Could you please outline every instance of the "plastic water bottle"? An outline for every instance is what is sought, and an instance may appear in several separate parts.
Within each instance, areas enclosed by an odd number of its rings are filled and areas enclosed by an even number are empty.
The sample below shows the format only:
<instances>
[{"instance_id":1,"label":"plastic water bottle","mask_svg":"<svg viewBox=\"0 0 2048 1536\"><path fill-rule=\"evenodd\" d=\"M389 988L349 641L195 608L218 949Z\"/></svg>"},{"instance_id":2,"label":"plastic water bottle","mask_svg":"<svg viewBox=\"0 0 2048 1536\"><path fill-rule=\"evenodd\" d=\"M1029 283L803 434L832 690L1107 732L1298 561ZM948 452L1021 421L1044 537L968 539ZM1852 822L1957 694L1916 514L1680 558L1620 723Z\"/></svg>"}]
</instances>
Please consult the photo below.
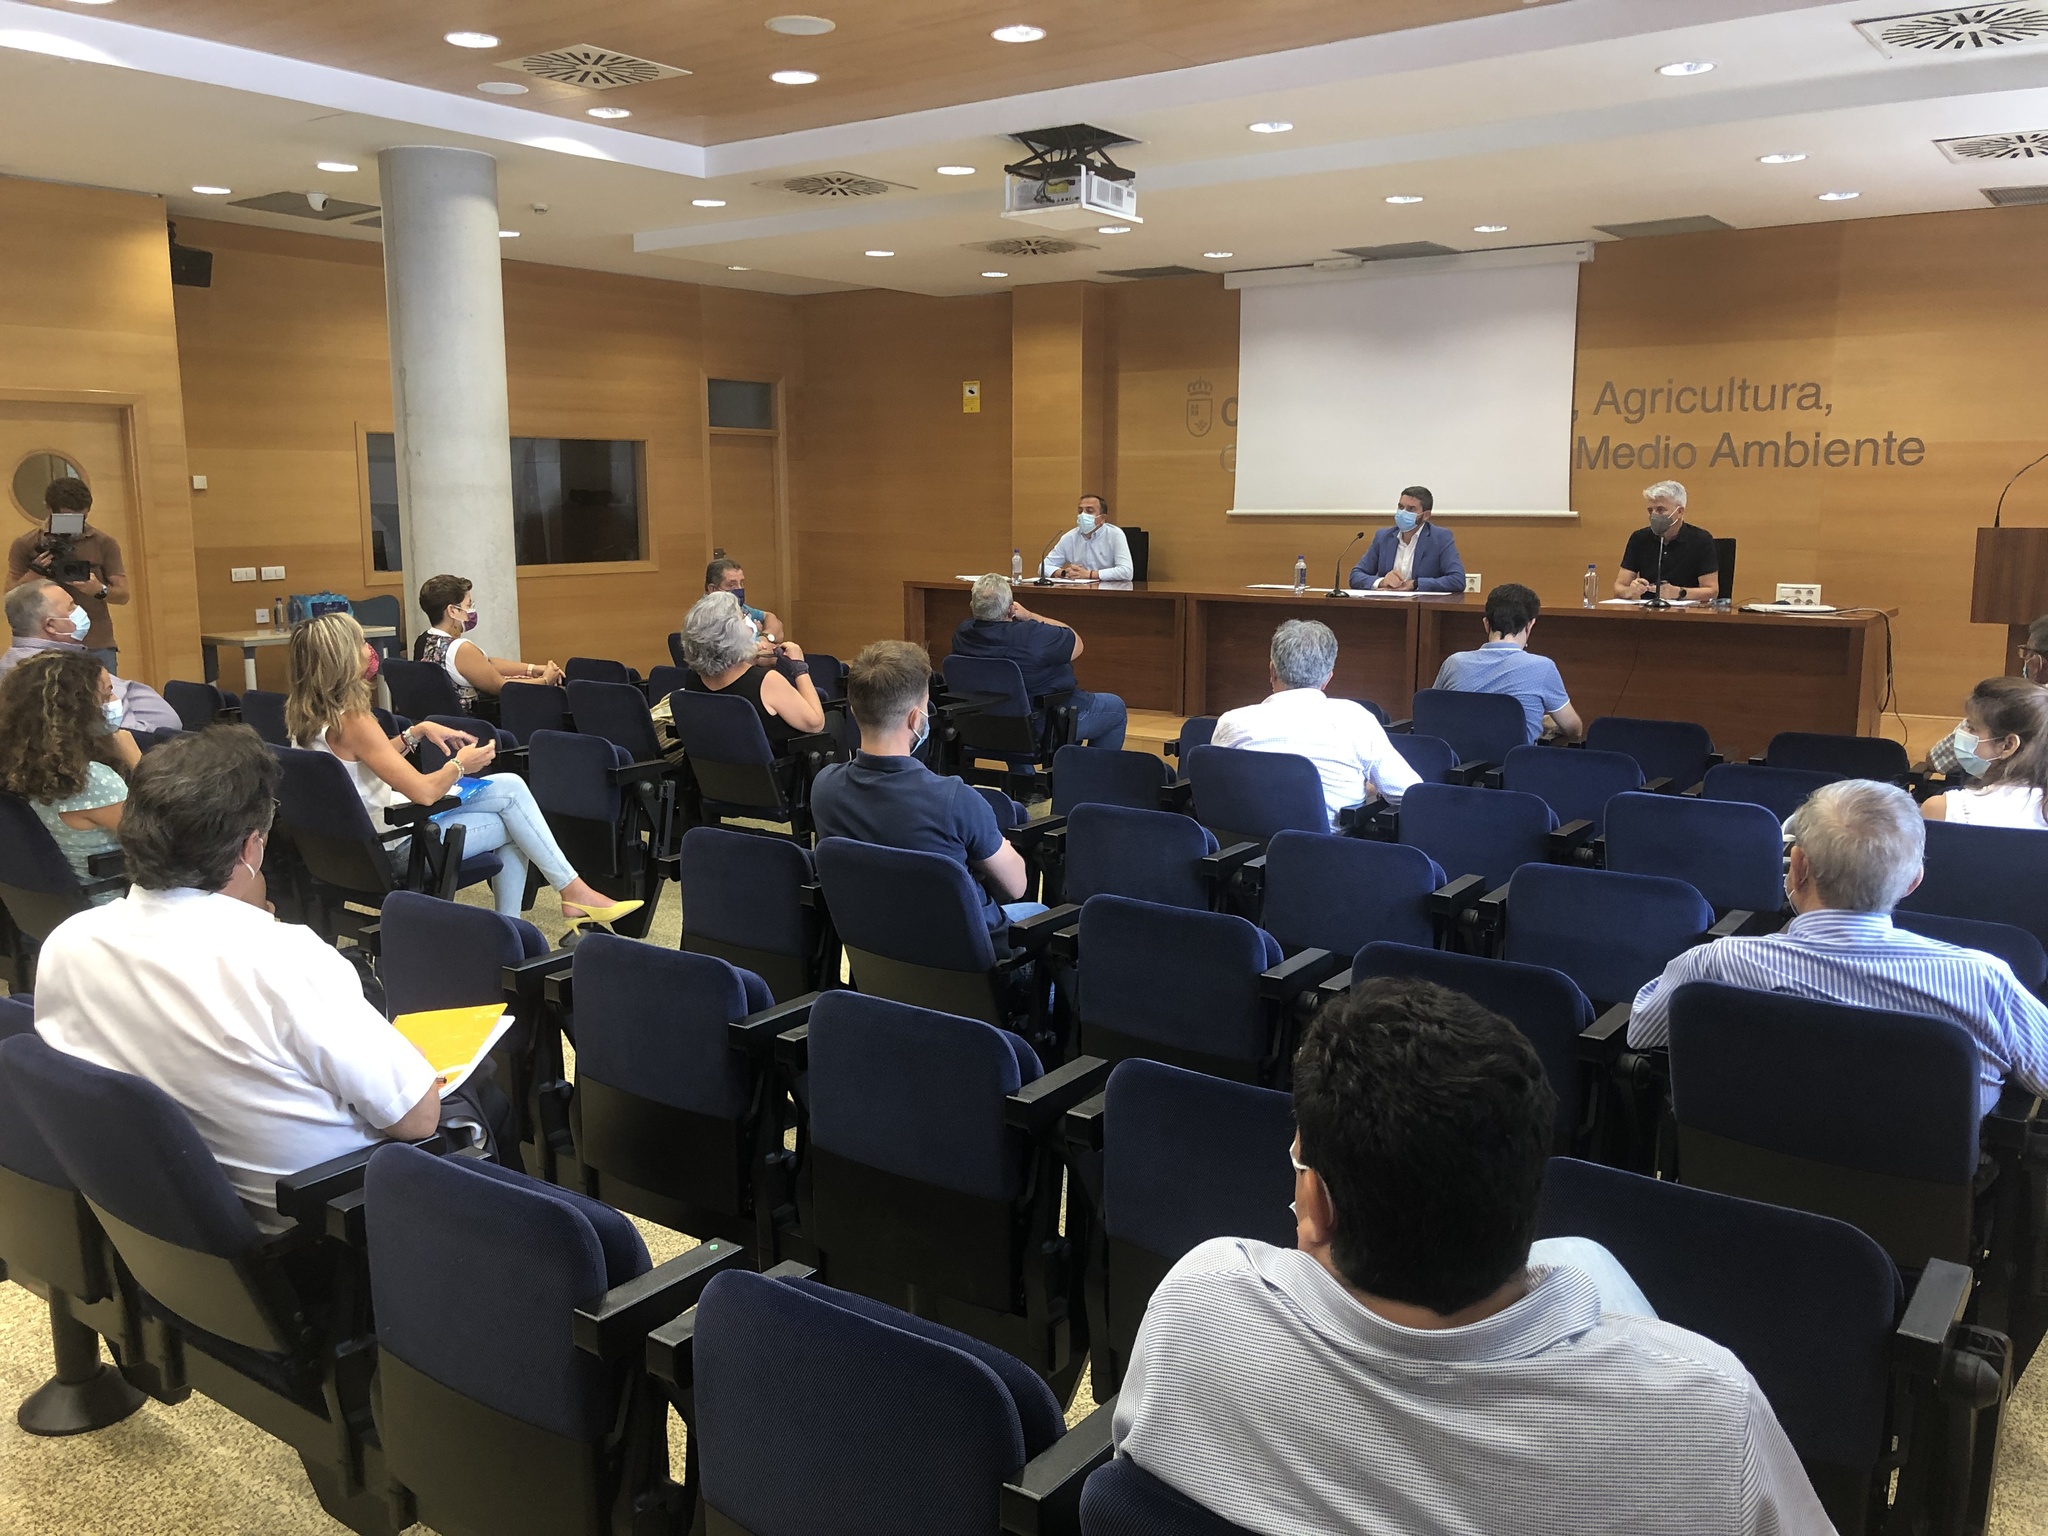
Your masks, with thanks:
<instances>
[{"instance_id":1,"label":"plastic water bottle","mask_svg":"<svg viewBox=\"0 0 2048 1536\"><path fill-rule=\"evenodd\" d=\"M1305 555L1298 555L1294 565L1293 588L1297 595L1306 593L1308 575Z\"/></svg>"},{"instance_id":2,"label":"plastic water bottle","mask_svg":"<svg viewBox=\"0 0 2048 1536\"><path fill-rule=\"evenodd\" d=\"M272 628L280 630L286 628L285 615L285 601L281 596L273 600L273 606Z\"/></svg>"},{"instance_id":3,"label":"plastic water bottle","mask_svg":"<svg viewBox=\"0 0 2048 1536\"><path fill-rule=\"evenodd\" d=\"M1598 602L1598 578L1596 564L1588 563L1583 581L1582 594L1582 605L1587 608L1595 608Z\"/></svg>"},{"instance_id":4,"label":"plastic water bottle","mask_svg":"<svg viewBox=\"0 0 2048 1536\"><path fill-rule=\"evenodd\" d=\"M1023 578L1024 570L1020 549L1013 548L1013 552L1010 570L1010 576L1013 584L1020 582Z\"/></svg>"}]
</instances>

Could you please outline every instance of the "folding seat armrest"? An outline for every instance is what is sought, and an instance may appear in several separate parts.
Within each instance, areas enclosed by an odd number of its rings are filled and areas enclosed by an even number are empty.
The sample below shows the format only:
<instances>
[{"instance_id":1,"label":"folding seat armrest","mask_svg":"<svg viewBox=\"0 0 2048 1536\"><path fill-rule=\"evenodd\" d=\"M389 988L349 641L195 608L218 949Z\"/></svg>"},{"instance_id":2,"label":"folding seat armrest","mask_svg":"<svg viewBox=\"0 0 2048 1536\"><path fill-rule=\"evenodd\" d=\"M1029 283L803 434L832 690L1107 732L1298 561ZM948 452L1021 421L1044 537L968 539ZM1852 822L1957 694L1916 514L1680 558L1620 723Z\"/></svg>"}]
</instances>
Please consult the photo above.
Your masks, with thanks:
<instances>
[{"instance_id":1,"label":"folding seat armrest","mask_svg":"<svg viewBox=\"0 0 2048 1536\"><path fill-rule=\"evenodd\" d=\"M125 879L125 853L118 848L90 854L87 860L88 873L97 881L116 879Z\"/></svg>"},{"instance_id":2,"label":"folding seat armrest","mask_svg":"<svg viewBox=\"0 0 2048 1536\"><path fill-rule=\"evenodd\" d=\"M1429 896L1429 908L1433 916L1453 918L1466 909L1477 904L1486 894L1484 878L1474 873L1453 878Z\"/></svg>"},{"instance_id":3,"label":"folding seat armrest","mask_svg":"<svg viewBox=\"0 0 2048 1536\"><path fill-rule=\"evenodd\" d=\"M1054 838L1064 838L1067 819L1063 816L1052 816L1008 829L1001 835L1028 858L1041 842Z\"/></svg>"},{"instance_id":4,"label":"folding seat armrest","mask_svg":"<svg viewBox=\"0 0 2048 1536\"><path fill-rule=\"evenodd\" d=\"M1753 755L1747 759L1747 763L1752 766L1767 766L1767 758L1763 755Z\"/></svg>"},{"instance_id":5,"label":"folding seat armrest","mask_svg":"<svg viewBox=\"0 0 2048 1536\"><path fill-rule=\"evenodd\" d=\"M1272 1001L1286 1002L1303 993L1314 992L1320 982L1346 967L1344 958L1325 949L1308 948L1260 973L1260 996Z\"/></svg>"},{"instance_id":6,"label":"folding seat armrest","mask_svg":"<svg viewBox=\"0 0 2048 1536\"><path fill-rule=\"evenodd\" d=\"M573 1011L573 976L570 971L548 974L544 979L542 988L544 1001L549 1005L568 1011Z\"/></svg>"},{"instance_id":7,"label":"folding seat armrest","mask_svg":"<svg viewBox=\"0 0 2048 1536\"><path fill-rule=\"evenodd\" d=\"M325 1208L332 1199L361 1190L368 1161L385 1143L381 1141L326 1162L277 1178L275 1189L276 1210L310 1232L319 1232L326 1228ZM420 1142L409 1144L439 1156L449 1149L445 1139L438 1131Z\"/></svg>"},{"instance_id":8,"label":"folding seat armrest","mask_svg":"<svg viewBox=\"0 0 2048 1536\"><path fill-rule=\"evenodd\" d=\"M1389 722L1384 728L1388 734L1414 734L1414 728L1413 717L1404 717Z\"/></svg>"},{"instance_id":9,"label":"folding seat armrest","mask_svg":"<svg viewBox=\"0 0 2048 1536\"><path fill-rule=\"evenodd\" d=\"M615 785L622 784L637 779L665 774L671 771L675 765L665 760L640 760L607 770L608 781Z\"/></svg>"},{"instance_id":10,"label":"folding seat armrest","mask_svg":"<svg viewBox=\"0 0 2048 1536\"><path fill-rule=\"evenodd\" d=\"M1079 1509L1082 1489L1089 1475L1110 1460L1114 1453L1111 1429L1113 1397L1024 1467L1014 1480L1002 1486L999 1510L1000 1529L1008 1536L1078 1536L1080 1529Z\"/></svg>"},{"instance_id":11,"label":"folding seat armrest","mask_svg":"<svg viewBox=\"0 0 2048 1536\"><path fill-rule=\"evenodd\" d=\"M1059 930L1075 921L1080 909L1077 904L1065 904L1011 923L1008 931L1008 945L1031 956L1044 951Z\"/></svg>"},{"instance_id":12,"label":"folding seat armrest","mask_svg":"<svg viewBox=\"0 0 2048 1536\"><path fill-rule=\"evenodd\" d=\"M826 902L821 884L815 880L801 885L798 891L799 904L805 907L822 912L826 910Z\"/></svg>"},{"instance_id":13,"label":"folding seat armrest","mask_svg":"<svg viewBox=\"0 0 2048 1536\"><path fill-rule=\"evenodd\" d=\"M1703 797L1703 781L1690 786L1678 792L1681 796L1698 799Z\"/></svg>"},{"instance_id":14,"label":"folding seat armrest","mask_svg":"<svg viewBox=\"0 0 2048 1536\"><path fill-rule=\"evenodd\" d=\"M1668 776L1659 776L1652 778L1647 778L1641 788L1641 792L1661 794L1673 793L1673 780Z\"/></svg>"},{"instance_id":15,"label":"folding seat armrest","mask_svg":"<svg viewBox=\"0 0 2048 1536\"><path fill-rule=\"evenodd\" d=\"M1186 814L1191 811L1193 796L1192 784L1184 778L1177 777L1160 788L1159 808L1165 811Z\"/></svg>"},{"instance_id":16,"label":"folding seat armrest","mask_svg":"<svg viewBox=\"0 0 2048 1536\"><path fill-rule=\"evenodd\" d=\"M1227 884L1235 873L1259 855L1260 845L1255 842L1245 841L1222 848L1197 860L1196 867L1199 877L1220 889ZM1263 858L1259 857L1262 872Z\"/></svg>"},{"instance_id":17,"label":"folding seat armrest","mask_svg":"<svg viewBox=\"0 0 2048 1536\"><path fill-rule=\"evenodd\" d=\"M1397 814L1395 807L1381 795L1375 792L1356 805L1339 809L1333 829L1339 835L1387 840L1390 819Z\"/></svg>"},{"instance_id":18,"label":"folding seat armrest","mask_svg":"<svg viewBox=\"0 0 2048 1536\"><path fill-rule=\"evenodd\" d=\"M1267 856L1263 853L1245 860L1239 865L1235 876L1239 889L1262 904L1264 882L1267 868ZM1211 859L1220 858L1220 854L1205 857L1197 866L1204 878L1215 879L1208 866ZM1233 845L1232 852L1238 847L1255 845Z\"/></svg>"},{"instance_id":19,"label":"folding seat armrest","mask_svg":"<svg viewBox=\"0 0 2048 1536\"><path fill-rule=\"evenodd\" d=\"M1732 909L1712 925L1704 937L1703 942L1710 942L1722 938L1735 936L1743 931L1745 926L1757 915L1750 909Z\"/></svg>"},{"instance_id":20,"label":"folding seat armrest","mask_svg":"<svg viewBox=\"0 0 2048 1536\"><path fill-rule=\"evenodd\" d=\"M2048 1123L2044 1123L2043 1100L2009 1081L1990 1114L1985 1117L1981 1134L1985 1145L2000 1156L2017 1154L2028 1161L2048 1161Z\"/></svg>"},{"instance_id":21,"label":"folding seat armrest","mask_svg":"<svg viewBox=\"0 0 2048 1536\"><path fill-rule=\"evenodd\" d=\"M1113 1064L1100 1058L1082 1055L1023 1086L1005 1100L1005 1124L1035 1136L1044 1135L1072 1106L1101 1095Z\"/></svg>"},{"instance_id":22,"label":"folding seat armrest","mask_svg":"<svg viewBox=\"0 0 2048 1536\"><path fill-rule=\"evenodd\" d=\"M1103 1123L1105 1112L1106 1095L1100 1091L1067 1109L1063 1119L1063 1136L1069 1146L1091 1152L1100 1152L1103 1145Z\"/></svg>"},{"instance_id":23,"label":"folding seat armrest","mask_svg":"<svg viewBox=\"0 0 2048 1536\"><path fill-rule=\"evenodd\" d=\"M556 950L501 967L501 985L509 997L550 1003L554 998L555 988L552 984L559 980L564 1006L568 1000L573 951Z\"/></svg>"},{"instance_id":24,"label":"folding seat armrest","mask_svg":"<svg viewBox=\"0 0 2048 1536\"><path fill-rule=\"evenodd\" d=\"M1060 964L1073 965L1079 961L1079 928L1077 922L1055 931L1045 945L1044 952L1046 958Z\"/></svg>"},{"instance_id":25,"label":"folding seat armrest","mask_svg":"<svg viewBox=\"0 0 2048 1536\"><path fill-rule=\"evenodd\" d=\"M773 1037L772 1050L777 1065L793 1075L806 1071L808 1066L808 1022L784 1030Z\"/></svg>"},{"instance_id":26,"label":"folding seat armrest","mask_svg":"<svg viewBox=\"0 0 2048 1536\"><path fill-rule=\"evenodd\" d=\"M776 1040L785 1034L800 1028L807 1029L810 1011L820 994L814 991L745 1017L729 1025L729 1042L732 1048L748 1055L758 1056L777 1051Z\"/></svg>"},{"instance_id":27,"label":"folding seat armrest","mask_svg":"<svg viewBox=\"0 0 2048 1536\"><path fill-rule=\"evenodd\" d=\"M743 1248L723 1240L710 1240L577 1308L574 1316L573 1337L576 1348L606 1361L619 1361L643 1354L649 1332L672 1321L694 1306L712 1277L729 1269L747 1267Z\"/></svg>"},{"instance_id":28,"label":"folding seat armrest","mask_svg":"<svg viewBox=\"0 0 2048 1536\"><path fill-rule=\"evenodd\" d=\"M394 831L400 828L408 829L442 812L459 808L462 802L457 797L449 796L430 805L404 803L384 808L383 815L386 824L394 827Z\"/></svg>"},{"instance_id":29,"label":"folding seat armrest","mask_svg":"<svg viewBox=\"0 0 2048 1536\"><path fill-rule=\"evenodd\" d=\"M1626 1047L1626 1034L1631 1015L1631 1003L1623 1002L1610 1007L1582 1032L1579 1038L1578 1055L1580 1060L1599 1065L1612 1065Z\"/></svg>"},{"instance_id":30,"label":"folding seat armrest","mask_svg":"<svg viewBox=\"0 0 2048 1536\"><path fill-rule=\"evenodd\" d=\"M1593 839L1597 829L1590 819L1579 819L1564 824L1547 834L1553 862L1573 863L1576 850Z\"/></svg>"},{"instance_id":31,"label":"folding seat armrest","mask_svg":"<svg viewBox=\"0 0 2048 1536\"><path fill-rule=\"evenodd\" d=\"M651 1328L645 1336L644 1364L648 1374L657 1380L687 1390L693 1383L693 1351L696 1317L694 1303L689 1308ZM796 1261L783 1261L763 1273L770 1279L804 1279L816 1274L815 1268ZM706 1285L713 1276L708 1275L703 1278Z\"/></svg>"},{"instance_id":32,"label":"folding seat armrest","mask_svg":"<svg viewBox=\"0 0 2048 1536\"><path fill-rule=\"evenodd\" d=\"M1913 1288L1893 1339L1894 1358L1907 1370L1931 1380L1941 1379L1944 1359L1954 1344L1954 1333L1968 1305L1974 1283L1973 1273L1968 1267L1931 1257Z\"/></svg>"},{"instance_id":33,"label":"folding seat armrest","mask_svg":"<svg viewBox=\"0 0 2048 1536\"><path fill-rule=\"evenodd\" d=\"M1353 981L1353 972L1349 966L1325 978L1317 984L1316 992L1319 1001L1326 1002L1347 993Z\"/></svg>"},{"instance_id":34,"label":"folding seat armrest","mask_svg":"<svg viewBox=\"0 0 2048 1536\"><path fill-rule=\"evenodd\" d=\"M1499 787L1499 785L1485 786L1484 781L1489 774L1498 771L1500 765L1484 760L1459 761L1447 772L1447 782L1456 785L1488 787Z\"/></svg>"},{"instance_id":35,"label":"folding seat armrest","mask_svg":"<svg viewBox=\"0 0 2048 1536\"><path fill-rule=\"evenodd\" d=\"M1505 932L1509 919L1509 886L1504 885L1482 895L1471 907L1476 931L1496 945Z\"/></svg>"},{"instance_id":36,"label":"folding seat armrest","mask_svg":"<svg viewBox=\"0 0 2048 1536\"><path fill-rule=\"evenodd\" d=\"M529 758L529 750L525 745L508 747L500 746L495 754L494 765L513 764L524 764Z\"/></svg>"}]
</instances>

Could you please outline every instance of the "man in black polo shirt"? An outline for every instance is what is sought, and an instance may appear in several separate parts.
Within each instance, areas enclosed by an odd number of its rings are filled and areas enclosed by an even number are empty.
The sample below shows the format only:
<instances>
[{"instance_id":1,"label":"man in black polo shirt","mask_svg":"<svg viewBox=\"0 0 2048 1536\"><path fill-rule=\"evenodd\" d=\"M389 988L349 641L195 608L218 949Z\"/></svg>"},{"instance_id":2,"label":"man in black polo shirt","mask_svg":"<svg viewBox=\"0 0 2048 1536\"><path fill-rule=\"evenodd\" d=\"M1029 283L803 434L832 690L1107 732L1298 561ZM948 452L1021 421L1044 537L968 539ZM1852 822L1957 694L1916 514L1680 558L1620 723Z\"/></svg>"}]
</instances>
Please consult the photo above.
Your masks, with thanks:
<instances>
[{"instance_id":1,"label":"man in black polo shirt","mask_svg":"<svg viewBox=\"0 0 2048 1536\"><path fill-rule=\"evenodd\" d=\"M1076 739L1098 747L1120 750L1125 740L1128 716L1124 700L1113 694L1095 694L1078 689L1072 664L1084 651L1084 641L1070 625L1031 612L1015 601L1010 582L997 573L977 578L970 595L971 616L957 627L952 644L953 655L1011 660L1020 667L1027 693L1034 697L1068 692L1077 711Z\"/></svg>"},{"instance_id":2,"label":"man in black polo shirt","mask_svg":"<svg viewBox=\"0 0 2048 1536\"><path fill-rule=\"evenodd\" d=\"M1630 534L1614 589L1616 598L1643 598L1654 588L1667 600L1712 601L1719 593L1719 557L1711 533L1686 521L1686 490L1682 484L1667 479L1645 489L1647 525Z\"/></svg>"},{"instance_id":3,"label":"man in black polo shirt","mask_svg":"<svg viewBox=\"0 0 2048 1536\"><path fill-rule=\"evenodd\" d=\"M861 732L861 749L852 762L829 765L819 773L811 789L811 808L818 837L840 837L907 850L941 854L964 865L979 883L985 920L992 932L1001 932L1010 921L1046 910L1041 904L1019 901L1027 888L1027 870L1021 855L1002 837L988 802L962 779L937 775L915 756L930 730L930 659L924 648L909 642L888 640L867 645L849 664L846 688L848 705Z\"/></svg>"}]
</instances>

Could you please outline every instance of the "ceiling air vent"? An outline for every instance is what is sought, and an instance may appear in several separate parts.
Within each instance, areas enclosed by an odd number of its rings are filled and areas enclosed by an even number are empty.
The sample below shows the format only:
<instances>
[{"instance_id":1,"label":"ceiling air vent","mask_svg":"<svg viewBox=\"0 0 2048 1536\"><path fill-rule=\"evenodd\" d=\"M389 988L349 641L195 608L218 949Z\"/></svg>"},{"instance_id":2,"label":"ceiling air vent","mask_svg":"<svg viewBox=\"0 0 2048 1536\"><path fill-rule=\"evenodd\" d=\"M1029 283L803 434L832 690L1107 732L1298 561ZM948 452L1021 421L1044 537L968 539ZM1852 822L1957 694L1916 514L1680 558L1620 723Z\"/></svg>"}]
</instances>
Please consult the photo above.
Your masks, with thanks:
<instances>
[{"instance_id":1,"label":"ceiling air vent","mask_svg":"<svg viewBox=\"0 0 2048 1536\"><path fill-rule=\"evenodd\" d=\"M2048 44L2048 4L1989 4L1949 7L1857 21L1854 27L1886 57L1905 57L1935 53L1971 53L2022 46Z\"/></svg>"},{"instance_id":2,"label":"ceiling air vent","mask_svg":"<svg viewBox=\"0 0 2048 1536\"><path fill-rule=\"evenodd\" d=\"M967 244L964 248L1001 256L1020 257L1052 256L1068 254L1079 251L1097 249L1095 245L1049 236L1027 236Z\"/></svg>"},{"instance_id":3,"label":"ceiling air vent","mask_svg":"<svg viewBox=\"0 0 2048 1536\"><path fill-rule=\"evenodd\" d=\"M1100 275L1135 280L1196 275L1206 275L1204 271L1183 265L1171 264L1165 265L1125 269L1108 269L1101 271Z\"/></svg>"},{"instance_id":4,"label":"ceiling air vent","mask_svg":"<svg viewBox=\"0 0 2048 1536\"><path fill-rule=\"evenodd\" d=\"M325 222L358 217L377 212L377 205L348 201L323 194L292 191L283 191L254 197L233 200L230 205L258 211Z\"/></svg>"},{"instance_id":5,"label":"ceiling air vent","mask_svg":"<svg viewBox=\"0 0 2048 1536\"><path fill-rule=\"evenodd\" d=\"M2048 131L2030 131L1937 140L1936 145L1949 160L1960 163L1987 160L2023 160L2048 159Z\"/></svg>"},{"instance_id":6,"label":"ceiling air vent","mask_svg":"<svg viewBox=\"0 0 2048 1536\"><path fill-rule=\"evenodd\" d=\"M1732 226L1712 216L1694 215L1648 221L1595 227L1602 232L1618 238L1627 239L1727 230Z\"/></svg>"},{"instance_id":7,"label":"ceiling air vent","mask_svg":"<svg viewBox=\"0 0 2048 1536\"><path fill-rule=\"evenodd\" d=\"M916 190L905 185L854 173L838 172L821 172L761 184L805 196L832 199L864 198L882 195L893 190Z\"/></svg>"},{"instance_id":8,"label":"ceiling air vent","mask_svg":"<svg viewBox=\"0 0 2048 1536\"><path fill-rule=\"evenodd\" d=\"M1458 254L1456 249L1426 240L1364 247L1341 248L1342 254L1353 255L1369 260L1395 260Z\"/></svg>"},{"instance_id":9,"label":"ceiling air vent","mask_svg":"<svg viewBox=\"0 0 2048 1536\"><path fill-rule=\"evenodd\" d=\"M688 75L690 71L593 45L575 44L515 59L499 61L499 67L556 83L592 90L606 90Z\"/></svg>"},{"instance_id":10,"label":"ceiling air vent","mask_svg":"<svg viewBox=\"0 0 2048 1536\"><path fill-rule=\"evenodd\" d=\"M2048 184L2043 185L1998 187L1980 189L1988 201L1995 206L2020 206L2048 204Z\"/></svg>"}]
</instances>

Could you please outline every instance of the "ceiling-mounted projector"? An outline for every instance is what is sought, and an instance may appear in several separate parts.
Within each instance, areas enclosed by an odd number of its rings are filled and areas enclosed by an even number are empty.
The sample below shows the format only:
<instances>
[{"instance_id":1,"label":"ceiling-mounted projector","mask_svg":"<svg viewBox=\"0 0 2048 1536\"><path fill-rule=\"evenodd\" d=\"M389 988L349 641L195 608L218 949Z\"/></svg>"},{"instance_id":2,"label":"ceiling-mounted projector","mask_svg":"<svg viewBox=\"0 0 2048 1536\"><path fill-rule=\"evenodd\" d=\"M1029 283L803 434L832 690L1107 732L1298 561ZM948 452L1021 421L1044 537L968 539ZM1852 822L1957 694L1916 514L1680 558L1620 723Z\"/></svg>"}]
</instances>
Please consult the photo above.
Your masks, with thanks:
<instances>
[{"instance_id":1,"label":"ceiling-mounted projector","mask_svg":"<svg viewBox=\"0 0 2048 1536\"><path fill-rule=\"evenodd\" d=\"M1134 173L1115 164L1106 152L1109 148L1137 141L1084 123L1022 132L1011 136L1032 152L1023 160L1006 166L1004 217L1052 228L1083 228L1108 220L1139 224Z\"/></svg>"}]
</instances>

